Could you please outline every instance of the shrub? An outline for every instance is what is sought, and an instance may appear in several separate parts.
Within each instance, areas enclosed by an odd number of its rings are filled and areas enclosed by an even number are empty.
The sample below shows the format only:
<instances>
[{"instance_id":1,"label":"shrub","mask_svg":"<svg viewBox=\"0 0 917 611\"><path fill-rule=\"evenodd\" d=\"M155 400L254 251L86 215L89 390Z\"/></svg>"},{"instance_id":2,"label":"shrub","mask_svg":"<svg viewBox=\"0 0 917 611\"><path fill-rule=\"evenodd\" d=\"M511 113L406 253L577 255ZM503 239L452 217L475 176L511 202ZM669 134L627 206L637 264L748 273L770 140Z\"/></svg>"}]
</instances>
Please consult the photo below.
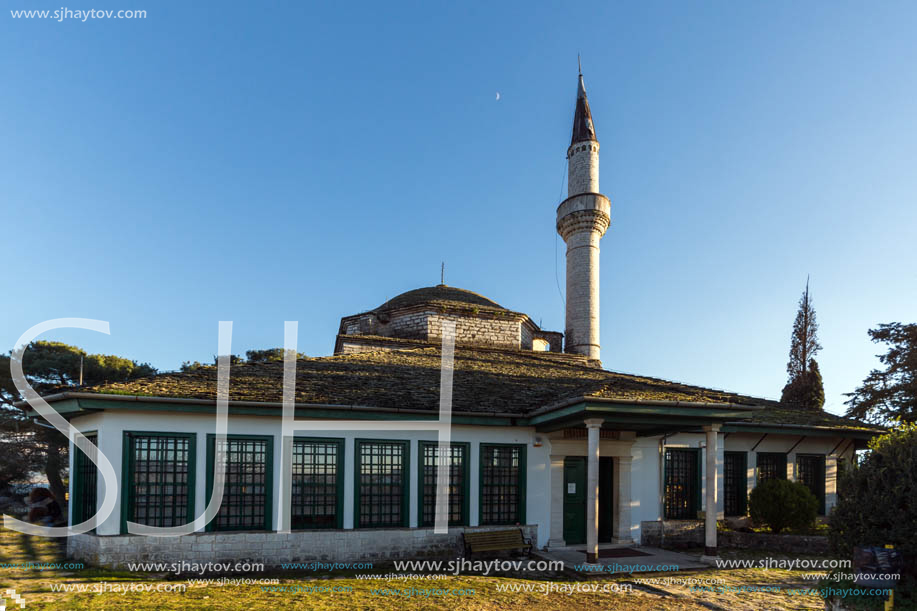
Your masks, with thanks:
<instances>
[{"instance_id":1,"label":"shrub","mask_svg":"<svg viewBox=\"0 0 917 611\"><path fill-rule=\"evenodd\" d=\"M753 489L749 498L749 513L755 523L765 525L775 534L787 529L801 531L811 528L816 519L818 508L818 501L812 492L803 484L781 479L773 479L764 482Z\"/></svg>"},{"instance_id":2,"label":"shrub","mask_svg":"<svg viewBox=\"0 0 917 611\"><path fill-rule=\"evenodd\" d=\"M875 438L868 444L871 450L860 465L846 468L839 483L837 503L830 516L830 541L835 552L844 557L852 557L854 546L882 546L891 543L901 552L906 564L913 565L917 555L917 424L902 425L887 434Z\"/></svg>"}]
</instances>

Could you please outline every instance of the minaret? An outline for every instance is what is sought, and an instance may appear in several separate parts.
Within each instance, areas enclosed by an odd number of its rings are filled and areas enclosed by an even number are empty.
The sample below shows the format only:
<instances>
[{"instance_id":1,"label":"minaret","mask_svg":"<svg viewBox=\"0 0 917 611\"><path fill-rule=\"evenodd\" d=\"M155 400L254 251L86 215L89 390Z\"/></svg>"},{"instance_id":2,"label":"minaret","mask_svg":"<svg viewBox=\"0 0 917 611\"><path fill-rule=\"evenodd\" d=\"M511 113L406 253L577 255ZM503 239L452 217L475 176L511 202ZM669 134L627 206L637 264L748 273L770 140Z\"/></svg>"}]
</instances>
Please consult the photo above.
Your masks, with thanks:
<instances>
[{"instance_id":1,"label":"minaret","mask_svg":"<svg viewBox=\"0 0 917 611\"><path fill-rule=\"evenodd\" d=\"M599 192L599 149L582 75L580 70L571 144L567 151L568 167L568 197L557 208L557 231L566 243L566 305L565 352L584 354L595 359L600 359L599 330L599 242L610 223L610 200Z\"/></svg>"}]
</instances>

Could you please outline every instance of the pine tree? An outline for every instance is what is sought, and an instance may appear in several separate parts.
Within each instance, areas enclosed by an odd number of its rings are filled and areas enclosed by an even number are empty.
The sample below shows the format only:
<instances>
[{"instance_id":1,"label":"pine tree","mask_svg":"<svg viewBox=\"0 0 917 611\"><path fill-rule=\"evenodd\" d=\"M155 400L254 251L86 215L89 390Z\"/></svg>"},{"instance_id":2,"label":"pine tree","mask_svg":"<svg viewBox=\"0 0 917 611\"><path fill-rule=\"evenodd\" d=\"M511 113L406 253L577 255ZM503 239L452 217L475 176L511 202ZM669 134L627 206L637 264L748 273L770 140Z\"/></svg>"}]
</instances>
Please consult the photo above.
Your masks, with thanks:
<instances>
[{"instance_id":1,"label":"pine tree","mask_svg":"<svg viewBox=\"0 0 917 611\"><path fill-rule=\"evenodd\" d=\"M809 290L808 278L806 288L801 298L791 337L791 345L787 367L789 378L787 383L783 389L781 402L804 409L819 410L824 407L824 392L822 379L818 365L814 357L821 348L817 336L817 325L815 312Z\"/></svg>"},{"instance_id":2,"label":"pine tree","mask_svg":"<svg viewBox=\"0 0 917 611\"><path fill-rule=\"evenodd\" d=\"M865 419L871 422L885 424L899 420L906 422L917 423L917 323L905 324L895 322L881 325L868 331L873 342L884 343L889 346L887 353L877 356L885 367L885 370L873 369L861 385L853 393L847 393L848 416Z\"/></svg>"}]
</instances>

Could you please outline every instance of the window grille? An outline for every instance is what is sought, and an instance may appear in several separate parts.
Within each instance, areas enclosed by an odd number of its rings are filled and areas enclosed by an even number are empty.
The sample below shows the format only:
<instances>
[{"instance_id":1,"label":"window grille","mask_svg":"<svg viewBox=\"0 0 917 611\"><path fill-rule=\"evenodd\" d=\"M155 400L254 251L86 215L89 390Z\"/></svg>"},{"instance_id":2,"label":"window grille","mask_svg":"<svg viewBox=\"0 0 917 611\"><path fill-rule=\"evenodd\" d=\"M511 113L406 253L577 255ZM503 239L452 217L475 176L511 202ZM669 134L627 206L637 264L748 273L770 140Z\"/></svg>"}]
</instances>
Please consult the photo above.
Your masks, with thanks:
<instances>
[{"instance_id":1,"label":"window grille","mask_svg":"<svg viewBox=\"0 0 917 611\"><path fill-rule=\"evenodd\" d=\"M358 513L357 526L363 528L404 527L408 525L407 504L408 441L357 441L358 463L358 492L357 505Z\"/></svg>"},{"instance_id":2,"label":"window grille","mask_svg":"<svg viewBox=\"0 0 917 611\"><path fill-rule=\"evenodd\" d=\"M697 519L699 504L700 485L699 480L699 451L694 449L674 449L668 448L665 453L665 464L664 505L666 519Z\"/></svg>"},{"instance_id":3,"label":"window grille","mask_svg":"<svg viewBox=\"0 0 917 611\"><path fill-rule=\"evenodd\" d=\"M517 445L493 445L481 444L481 492L480 496L482 525L496 525L521 524L525 522L525 472L525 446Z\"/></svg>"},{"instance_id":4,"label":"window grille","mask_svg":"<svg viewBox=\"0 0 917 611\"><path fill-rule=\"evenodd\" d=\"M742 516L746 515L747 499L747 457L745 452L724 452L724 512L726 516Z\"/></svg>"},{"instance_id":5,"label":"window grille","mask_svg":"<svg viewBox=\"0 0 917 611\"><path fill-rule=\"evenodd\" d=\"M761 483L770 479L787 479L787 462L786 455L782 453L769 453L759 452L757 455L757 480L756 485L760 485Z\"/></svg>"},{"instance_id":6,"label":"window grille","mask_svg":"<svg viewBox=\"0 0 917 611\"><path fill-rule=\"evenodd\" d=\"M825 455L814 455L798 454L796 457L798 480L808 487L810 491L814 494L819 504L819 515L825 515L825 481L826 477L825 460Z\"/></svg>"},{"instance_id":7,"label":"window grille","mask_svg":"<svg viewBox=\"0 0 917 611\"><path fill-rule=\"evenodd\" d=\"M219 511L210 524L212 530L266 530L270 528L272 440L268 438L254 437L230 436L217 448L217 438L210 437L211 451L210 461L211 490L212 486L213 468L221 450L225 457L225 475L223 500Z\"/></svg>"},{"instance_id":8,"label":"window grille","mask_svg":"<svg viewBox=\"0 0 917 611\"><path fill-rule=\"evenodd\" d=\"M189 435L159 435L127 433L128 484L126 492L128 501L127 520L141 524L159 527L179 526L193 520L193 504L194 449L193 437Z\"/></svg>"},{"instance_id":9,"label":"window grille","mask_svg":"<svg viewBox=\"0 0 917 611\"><path fill-rule=\"evenodd\" d=\"M445 453L449 472L448 522L450 526L467 525L467 495L466 490L468 482L468 444L452 444ZM421 480L421 503L420 526L431 526L435 524L437 474L440 452L438 443L421 442L422 473Z\"/></svg>"},{"instance_id":10,"label":"window grille","mask_svg":"<svg viewBox=\"0 0 917 611\"><path fill-rule=\"evenodd\" d=\"M317 440L293 439L292 454L291 522L294 529L342 528L342 515L343 487L342 482L343 440Z\"/></svg>"},{"instance_id":11,"label":"window grille","mask_svg":"<svg viewBox=\"0 0 917 611\"><path fill-rule=\"evenodd\" d=\"M73 524L80 523L92 517L97 511L97 493L98 471L96 466L87 455L74 445L76 453L74 458L76 475L74 486L76 501L73 514ZM84 436L95 446L89 450L96 457L98 439L97 434L88 434Z\"/></svg>"}]
</instances>

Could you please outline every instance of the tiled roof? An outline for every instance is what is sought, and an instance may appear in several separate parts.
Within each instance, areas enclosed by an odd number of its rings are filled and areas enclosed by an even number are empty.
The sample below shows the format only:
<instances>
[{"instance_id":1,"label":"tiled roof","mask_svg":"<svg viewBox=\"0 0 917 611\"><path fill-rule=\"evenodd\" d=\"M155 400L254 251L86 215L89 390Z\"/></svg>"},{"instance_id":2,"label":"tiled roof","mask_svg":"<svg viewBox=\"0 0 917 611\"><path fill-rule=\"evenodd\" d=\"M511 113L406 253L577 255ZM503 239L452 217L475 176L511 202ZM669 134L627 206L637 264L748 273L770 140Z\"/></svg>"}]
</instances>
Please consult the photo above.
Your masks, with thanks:
<instances>
[{"instance_id":1,"label":"tiled roof","mask_svg":"<svg viewBox=\"0 0 917 611\"><path fill-rule=\"evenodd\" d=\"M559 353L458 347L455 352L453 398L456 411L524 414L537 408L569 398L585 396L624 399L662 400L759 405L763 400L661 380L606 371L584 356ZM300 358L297 363L297 402L438 410L441 356L439 349L417 341L418 348L386 350L317 358ZM92 388L90 392L204 399L215 399L216 367L210 366L190 372L168 373L124 383L113 383ZM236 364L231 370L230 400L277 402L281 399L282 362Z\"/></svg>"},{"instance_id":2,"label":"tiled roof","mask_svg":"<svg viewBox=\"0 0 917 611\"><path fill-rule=\"evenodd\" d=\"M495 302L477 293L462 289L441 284L436 286L419 288L401 294L389 300L374 310L383 311L428 303L469 305L502 310L506 309Z\"/></svg>"},{"instance_id":3,"label":"tiled roof","mask_svg":"<svg viewBox=\"0 0 917 611\"><path fill-rule=\"evenodd\" d=\"M455 351L453 390L453 411L466 413L526 415L536 409L583 397L641 402L652 401L674 401L763 407L753 412L751 424L801 425L864 430L872 428L862 423L822 412L812 413L792 409L773 401L647 377L618 373L601 369L598 362L579 355L558 353L457 347ZM439 348L418 342L417 348L384 350L318 358L300 358L297 362L296 403L432 410L438 410L441 355ZM217 372L216 366L207 366L194 371L166 373L125 383L113 383L80 390L92 393L215 400ZM281 402L283 362L234 364L231 369L230 400L272 403Z\"/></svg>"},{"instance_id":4,"label":"tiled roof","mask_svg":"<svg viewBox=\"0 0 917 611\"><path fill-rule=\"evenodd\" d=\"M747 424L761 425L770 424L803 426L804 427L812 426L870 431L881 431L881 428L852 419L839 416L823 411L815 411L791 408L774 401L767 409L754 412Z\"/></svg>"},{"instance_id":5,"label":"tiled roof","mask_svg":"<svg viewBox=\"0 0 917 611\"><path fill-rule=\"evenodd\" d=\"M453 411L468 412L523 414L543 406L578 397L704 402L755 405L757 399L655 379L609 372L583 356L558 353L457 347L455 351L453 391ZM439 348L427 346L410 349L377 351L318 358L300 358L297 363L296 401L300 403L370 406L386 408L438 409L441 356ZM208 366L192 372L168 373L124 383L115 383L91 388L90 392L184 398L215 399L216 367ZM234 365L231 370L230 400L280 402L283 362Z\"/></svg>"}]
</instances>

